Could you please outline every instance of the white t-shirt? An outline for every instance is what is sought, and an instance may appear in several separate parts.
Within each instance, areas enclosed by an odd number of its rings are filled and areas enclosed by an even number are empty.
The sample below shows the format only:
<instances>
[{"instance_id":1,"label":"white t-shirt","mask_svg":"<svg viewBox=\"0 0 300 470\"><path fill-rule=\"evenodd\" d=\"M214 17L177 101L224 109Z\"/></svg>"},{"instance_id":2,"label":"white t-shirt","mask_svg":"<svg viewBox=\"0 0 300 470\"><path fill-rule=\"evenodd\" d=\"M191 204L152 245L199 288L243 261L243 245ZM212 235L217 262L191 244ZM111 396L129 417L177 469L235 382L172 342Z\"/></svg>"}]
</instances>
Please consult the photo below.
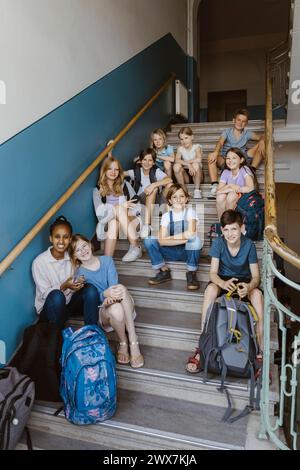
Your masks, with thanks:
<instances>
[{"instance_id":1,"label":"white t-shirt","mask_svg":"<svg viewBox=\"0 0 300 470\"><path fill-rule=\"evenodd\" d=\"M178 212L172 211L173 213L173 221L176 222L180 221L185 219L185 220L189 221L190 220L194 220L198 221L198 218L194 209L192 208L188 208L186 209ZM163 214L161 220L161 226L166 227L170 224L170 211Z\"/></svg>"},{"instance_id":2,"label":"white t-shirt","mask_svg":"<svg viewBox=\"0 0 300 470\"><path fill-rule=\"evenodd\" d=\"M144 189L151 184L149 175L145 175L143 170L141 167L141 185L139 189L137 194L139 195L144 192ZM161 169L157 168L155 173L156 181L159 181L167 177L166 173L164 173ZM132 181L133 179L134 181L134 170L132 170L134 169L128 170L128 175Z\"/></svg>"},{"instance_id":3,"label":"white t-shirt","mask_svg":"<svg viewBox=\"0 0 300 470\"><path fill-rule=\"evenodd\" d=\"M182 146L181 146L177 149L179 150L183 160L186 161L192 160L196 159L196 152L197 148L200 148L201 151L202 147L200 144L193 144L191 149L186 149Z\"/></svg>"},{"instance_id":4,"label":"white t-shirt","mask_svg":"<svg viewBox=\"0 0 300 470\"><path fill-rule=\"evenodd\" d=\"M51 253L51 246L46 251L37 256L34 260L32 266L32 273L36 288L35 306L38 314L40 313L43 308L44 304L49 293L54 290L59 290L62 283L66 281L73 273L73 269L69 255L66 251L64 254L64 258L60 260L54 258ZM63 292L66 298L66 303L70 302L73 292L71 289L67 289Z\"/></svg>"}]
</instances>

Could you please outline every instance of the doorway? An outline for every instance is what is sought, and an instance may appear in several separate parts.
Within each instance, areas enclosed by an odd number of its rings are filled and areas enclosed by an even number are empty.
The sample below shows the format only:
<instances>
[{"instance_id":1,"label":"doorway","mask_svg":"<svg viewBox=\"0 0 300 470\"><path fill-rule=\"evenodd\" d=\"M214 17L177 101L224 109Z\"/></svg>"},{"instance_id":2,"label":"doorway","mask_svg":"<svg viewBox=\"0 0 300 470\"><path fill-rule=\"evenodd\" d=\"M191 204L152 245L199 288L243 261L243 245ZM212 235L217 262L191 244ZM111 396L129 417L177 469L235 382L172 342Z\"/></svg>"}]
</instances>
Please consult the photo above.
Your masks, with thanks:
<instances>
[{"instance_id":1,"label":"doorway","mask_svg":"<svg viewBox=\"0 0 300 470\"><path fill-rule=\"evenodd\" d=\"M233 117L235 110L243 108L247 108L247 90L234 90L230 91L210 92L208 94L208 117L207 115L208 122L231 121Z\"/></svg>"}]
</instances>

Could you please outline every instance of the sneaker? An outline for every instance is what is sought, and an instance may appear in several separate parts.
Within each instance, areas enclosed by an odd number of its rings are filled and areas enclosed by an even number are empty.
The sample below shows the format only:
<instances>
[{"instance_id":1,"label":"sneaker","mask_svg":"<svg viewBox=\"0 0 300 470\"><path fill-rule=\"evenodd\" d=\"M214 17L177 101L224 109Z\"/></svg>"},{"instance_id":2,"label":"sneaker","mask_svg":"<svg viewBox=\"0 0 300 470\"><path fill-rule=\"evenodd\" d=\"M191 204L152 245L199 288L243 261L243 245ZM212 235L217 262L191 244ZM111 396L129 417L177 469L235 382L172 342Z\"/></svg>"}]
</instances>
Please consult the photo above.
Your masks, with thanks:
<instances>
[{"instance_id":1,"label":"sneaker","mask_svg":"<svg viewBox=\"0 0 300 470\"><path fill-rule=\"evenodd\" d=\"M147 224L144 224L140 232L140 238L145 239L143 238L147 238L150 235L151 231L151 226Z\"/></svg>"},{"instance_id":2,"label":"sneaker","mask_svg":"<svg viewBox=\"0 0 300 470\"><path fill-rule=\"evenodd\" d=\"M187 285L187 289L190 290L197 290L200 288L200 284L196 276L196 271L189 271L186 273Z\"/></svg>"},{"instance_id":3,"label":"sneaker","mask_svg":"<svg viewBox=\"0 0 300 470\"><path fill-rule=\"evenodd\" d=\"M195 189L194 192L194 199L202 199L202 191L199 189Z\"/></svg>"},{"instance_id":4,"label":"sneaker","mask_svg":"<svg viewBox=\"0 0 300 470\"><path fill-rule=\"evenodd\" d=\"M125 262L132 262L136 260L141 257L142 257L142 250L141 246L136 246L130 245L128 252L123 256L122 261Z\"/></svg>"},{"instance_id":5,"label":"sneaker","mask_svg":"<svg viewBox=\"0 0 300 470\"><path fill-rule=\"evenodd\" d=\"M218 184L212 184L211 187L210 192L208 196L208 199L216 199L216 193L218 188Z\"/></svg>"},{"instance_id":6,"label":"sneaker","mask_svg":"<svg viewBox=\"0 0 300 470\"><path fill-rule=\"evenodd\" d=\"M154 285L171 280L171 272L169 269L165 271L160 270L155 277L149 279L148 282L150 285Z\"/></svg>"}]
</instances>

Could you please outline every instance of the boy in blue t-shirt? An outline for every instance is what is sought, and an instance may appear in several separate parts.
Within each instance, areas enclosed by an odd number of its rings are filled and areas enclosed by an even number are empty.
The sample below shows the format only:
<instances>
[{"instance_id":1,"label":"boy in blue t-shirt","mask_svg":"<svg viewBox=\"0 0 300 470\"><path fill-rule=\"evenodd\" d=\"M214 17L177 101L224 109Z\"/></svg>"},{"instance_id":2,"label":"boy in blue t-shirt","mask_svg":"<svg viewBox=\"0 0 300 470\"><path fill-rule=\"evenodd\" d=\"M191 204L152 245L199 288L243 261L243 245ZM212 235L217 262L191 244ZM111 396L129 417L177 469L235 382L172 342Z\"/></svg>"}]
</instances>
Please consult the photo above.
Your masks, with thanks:
<instances>
[{"instance_id":1,"label":"boy in blue t-shirt","mask_svg":"<svg viewBox=\"0 0 300 470\"><path fill-rule=\"evenodd\" d=\"M253 241L245 237L242 233L244 227L242 217L239 212L232 210L226 210L221 217L222 236L214 240L209 253L211 257L210 276L210 281L205 289L201 321L202 325L201 330L203 330L207 311L210 304L214 303L219 296L225 293L234 291L237 286L238 295L243 299L248 298L256 311L259 320L256 326L258 344L261 350L263 346L263 295L259 288L260 280L260 276L256 250L255 245ZM188 359L186 370L191 373L195 373L199 371L199 350L196 350L194 356ZM262 352L257 357L258 361L262 359Z\"/></svg>"},{"instance_id":2,"label":"boy in blue t-shirt","mask_svg":"<svg viewBox=\"0 0 300 470\"><path fill-rule=\"evenodd\" d=\"M208 169L211 182L211 189L208 198L211 199L215 199L218 186L217 167L222 168L224 165L226 152L232 147L239 148L244 153L247 164L251 166L251 169L255 172L264 157L265 150L264 141L264 136L265 135L250 131L247 127L249 116L247 109L241 109L236 111L233 120L233 127L227 128L223 131L217 143L214 151L208 155ZM251 140L259 142L249 150L247 148L247 143Z\"/></svg>"}]
</instances>

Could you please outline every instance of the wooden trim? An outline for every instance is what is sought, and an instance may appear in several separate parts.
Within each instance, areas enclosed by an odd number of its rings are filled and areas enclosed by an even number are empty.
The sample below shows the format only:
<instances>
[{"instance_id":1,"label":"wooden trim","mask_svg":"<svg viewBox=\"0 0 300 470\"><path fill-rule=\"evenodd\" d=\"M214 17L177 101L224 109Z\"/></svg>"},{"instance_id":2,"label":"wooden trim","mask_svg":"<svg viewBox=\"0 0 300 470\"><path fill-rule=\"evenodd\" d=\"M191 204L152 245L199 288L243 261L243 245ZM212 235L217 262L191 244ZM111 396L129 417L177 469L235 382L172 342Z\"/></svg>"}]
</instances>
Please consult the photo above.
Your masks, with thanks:
<instances>
[{"instance_id":1,"label":"wooden trim","mask_svg":"<svg viewBox=\"0 0 300 470\"><path fill-rule=\"evenodd\" d=\"M137 121L152 105L158 98L169 86L175 79L176 74L172 73L168 79L150 99L146 103L113 140L114 142L104 149L88 167L56 202L52 206L36 224L0 263L0 276L6 271L13 262L24 250L33 239L60 208L63 205L95 169L99 164L107 155L112 148L118 143Z\"/></svg>"},{"instance_id":2,"label":"wooden trim","mask_svg":"<svg viewBox=\"0 0 300 470\"><path fill-rule=\"evenodd\" d=\"M275 252L285 260L300 270L300 256L292 250L283 242L278 234L277 225L276 196L276 190L274 172L273 138L272 98L272 87L271 70L270 55L267 56L266 73L266 107L265 130L265 226L265 236L269 244L273 250Z\"/></svg>"}]
</instances>

